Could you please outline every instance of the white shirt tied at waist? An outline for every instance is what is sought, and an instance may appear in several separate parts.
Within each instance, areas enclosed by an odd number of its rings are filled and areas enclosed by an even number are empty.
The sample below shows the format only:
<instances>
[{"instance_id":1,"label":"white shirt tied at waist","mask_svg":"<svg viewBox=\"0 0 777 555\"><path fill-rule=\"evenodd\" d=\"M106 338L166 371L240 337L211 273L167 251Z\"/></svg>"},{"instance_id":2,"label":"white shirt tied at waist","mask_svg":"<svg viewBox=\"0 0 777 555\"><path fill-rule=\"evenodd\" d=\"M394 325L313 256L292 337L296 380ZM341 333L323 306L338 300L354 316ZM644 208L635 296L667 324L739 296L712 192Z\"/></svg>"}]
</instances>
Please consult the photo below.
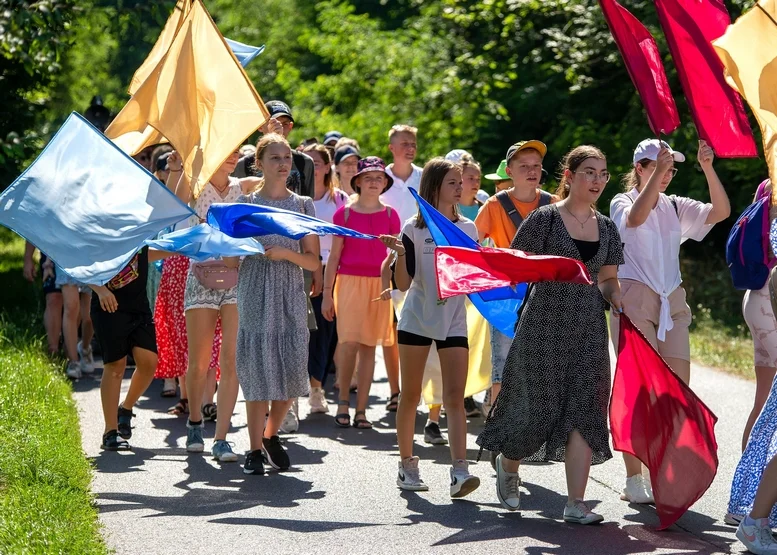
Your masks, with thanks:
<instances>
[{"instance_id":1,"label":"white shirt tied at waist","mask_svg":"<svg viewBox=\"0 0 777 555\"><path fill-rule=\"evenodd\" d=\"M610 217L617 226L623 242L625 263L618 269L618 279L629 279L643 283L660 296L661 301L657 339L665 341L667 331L674 328L668 297L681 283L679 251L682 243L689 239L700 241L706 236L713 226L705 223L713 204L704 203L685 197L660 195L657 203L643 224L637 227L627 227L627 218L639 193L636 189L620 194L611 199ZM672 201L676 203L677 211Z\"/></svg>"}]
</instances>

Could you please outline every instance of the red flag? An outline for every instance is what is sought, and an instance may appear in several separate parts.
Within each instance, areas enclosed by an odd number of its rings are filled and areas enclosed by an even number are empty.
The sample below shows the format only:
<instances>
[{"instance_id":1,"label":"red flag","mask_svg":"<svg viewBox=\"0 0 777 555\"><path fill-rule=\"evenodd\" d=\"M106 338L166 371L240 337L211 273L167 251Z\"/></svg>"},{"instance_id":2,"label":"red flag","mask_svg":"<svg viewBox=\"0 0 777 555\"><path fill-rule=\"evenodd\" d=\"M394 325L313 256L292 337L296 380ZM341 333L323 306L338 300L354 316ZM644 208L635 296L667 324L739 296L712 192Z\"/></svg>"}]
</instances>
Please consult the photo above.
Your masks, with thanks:
<instances>
[{"instance_id":1,"label":"red flag","mask_svg":"<svg viewBox=\"0 0 777 555\"><path fill-rule=\"evenodd\" d=\"M443 299L458 295L480 292L504 286L510 286L522 283L532 283L546 281L558 281L591 284L592 282L584 263L573 259L556 256L530 255L518 250L482 247L477 250L463 247L436 247L435 252L435 265L437 277L438 297Z\"/></svg>"},{"instance_id":2,"label":"red flag","mask_svg":"<svg viewBox=\"0 0 777 555\"><path fill-rule=\"evenodd\" d=\"M671 369L645 337L625 315L620 315L619 350L612 390L610 409L610 422L614 449L637 456L649 468L656 507L660 522L659 529L665 529L678 520L707 490L715 477L718 468L717 447L714 431L717 418L711 411Z\"/></svg>"},{"instance_id":3,"label":"red flag","mask_svg":"<svg viewBox=\"0 0 777 555\"><path fill-rule=\"evenodd\" d=\"M668 134L675 130L680 124L677 108L671 92L658 48L654 39L648 30L627 10L614 0L599 0L603 12L630 76L638 92L647 113L649 124L654 134Z\"/></svg>"},{"instance_id":4,"label":"red flag","mask_svg":"<svg viewBox=\"0 0 777 555\"><path fill-rule=\"evenodd\" d=\"M758 155L751 128L740 97L725 81L723 66L711 43L723 35L731 21L722 0L654 0L667 41L700 138L707 141L719 157L754 157Z\"/></svg>"}]
</instances>

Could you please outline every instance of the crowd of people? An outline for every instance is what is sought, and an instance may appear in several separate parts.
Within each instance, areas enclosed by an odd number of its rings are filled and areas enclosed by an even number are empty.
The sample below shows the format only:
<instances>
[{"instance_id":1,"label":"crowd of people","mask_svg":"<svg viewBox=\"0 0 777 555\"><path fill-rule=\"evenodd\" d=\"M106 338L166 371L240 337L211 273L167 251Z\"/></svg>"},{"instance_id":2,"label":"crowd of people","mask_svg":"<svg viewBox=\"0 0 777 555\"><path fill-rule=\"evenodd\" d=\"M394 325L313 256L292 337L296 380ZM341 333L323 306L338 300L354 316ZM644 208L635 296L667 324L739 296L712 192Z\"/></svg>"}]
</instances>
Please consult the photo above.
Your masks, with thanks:
<instances>
[{"instance_id":1,"label":"crowd of people","mask_svg":"<svg viewBox=\"0 0 777 555\"><path fill-rule=\"evenodd\" d=\"M467 419L481 410L465 394L469 346L465 298L438 299L432 235L410 191L411 187L470 238L485 245L582 260L594 282L590 285L550 282L529 285L513 338L490 326L492 379L482 410L488 417L476 442L492 454L499 504L509 511L519 510L522 461L564 461L568 496L562 519L586 525L604 520L584 502L590 467L611 458L607 412L611 380L609 340L617 347L619 316L626 313L682 380L690 384L689 310L680 272L680 243L703 240L713 226L731 215L726 191L713 168L713 150L701 140L697 157L708 183L710 203L666 193L686 156L656 138L643 141L633 151L633 168L623 179L625 191L614 195L607 218L595 206L611 179L605 154L590 144L577 146L564 156L555 193L544 191L546 145L535 139L512 144L495 172L485 176L497 192L491 197L481 189L481 168L471 153L457 149L416 166L417 129L397 124L387 132L391 163L363 154L357 141L332 130L321 142L311 137L293 149L286 140L295 123L289 105L271 100L259 142L236 150L203 188L192 187L183 172L181 156L165 144L135 156L197 214L175 229L200 224L213 203L247 203L303 213L380 238L369 240L337 236L307 236L298 241L277 235L260 236L265 254L196 264L185 257L144 248L106 287L77 284L43 254L38 265L44 281L46 327L51 353L59 352L62 335L69 378L93 373L92 335L96 335L104 366L101 388L105 422L104 450L129 449L134 405L155 378L164 380L162 395L179 398L170 413L186 416L187 452L204 452L204 421L217 422L211 455L222 463L239 460L227 437L239 390L245 396L250 444L243 466L245 474L264 474L264 464L283 471L292 465L278 434L298 430L298 398L307 397L311 412L330 413L323 386L332 372L340 393L332 424L341 427L372 428L367 414L377 346L382 348L391 392L385 409L395 411L399 456L396 483L402 490L427 491L414 450L416 418L428 359L433 343L441 362L443 405L431 405L423 439L431 444L450 444L450 497L464 497L481 485L470 471L466 453ZM754 553L777 553L769 527L777 524L774 441L777 424L777 327L767 285L745 296L743 312L754 339L757 391L743 440L743 456L734 481L727 523L739 526L738 535ZM625 454L626 479L622 499L635 504L654 502L649 476L638 459ZM121 382L130 357L136 366L127 392L121 400ZM32 281L38 271L28 244L23 273ZM447 415L447 439L438 427L441 408ZM351 392L356 391L356 404L351 414ZM772 203L771 219L777 218L777 203Z\"/></svg>"}]
</instances>

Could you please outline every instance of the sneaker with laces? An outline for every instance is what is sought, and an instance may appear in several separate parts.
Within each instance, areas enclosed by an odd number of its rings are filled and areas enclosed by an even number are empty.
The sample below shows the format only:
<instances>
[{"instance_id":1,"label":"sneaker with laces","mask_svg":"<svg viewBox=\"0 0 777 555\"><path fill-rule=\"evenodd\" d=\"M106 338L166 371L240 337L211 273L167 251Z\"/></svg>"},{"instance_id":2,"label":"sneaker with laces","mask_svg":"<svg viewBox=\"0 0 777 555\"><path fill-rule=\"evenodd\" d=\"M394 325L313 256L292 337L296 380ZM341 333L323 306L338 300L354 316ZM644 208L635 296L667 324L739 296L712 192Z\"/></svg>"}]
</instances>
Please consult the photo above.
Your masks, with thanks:
<instances>
[{"instance_id":1,"label":"sneaker with laces","mask_svg":"<svg viewBox=\"0 0 777 555\"><path fill-rule=\"evenodd\" d=\"M401 489L411 491L428 491L428 487L420 477L419 464L420 458L415 456L398 463L398 469L397 484Z\"/></svg>"},{"instance_id":2,"label":"sneaker with laces","mask_svg":"<svg viewBox=\"0 0 777 555\"><path fill-rule=\"evenodd\" d=\"M253 475L260 475L264 474L264 456L262 450L256 450L252 451L249 451L246 455L243 471L244 474Z\"/></svg>"},{"instance_id":3,"label":"sneaker with laces","mask_svg":"<svg viewBox=\"0 0 777 555\"><path fill-rule=\"evenodd\" d=\"M94 365L94 360L93 353L91 348L85 349L81 341L79 341L77 345L77 350L79 358L80 367L82 374L93 374L95 370Z\"/></svg>"},{"instance_id":4,"label":"sneaker with laces","mask_svg":"<svg viewBox=\"0 0 777 555\"><path fill-rule=\"evenodd\" d=\"M475 401L473 397L469 396L464 399L464 405L466 416L469 418L474 418L482 416L482 411L481 404Z\"/></svg>"},{"instance_id":5,"label":"sneaker with laces","mask_svg":"<svg viewBox=\"0 0 777 555\"><path fill-rule=\"evenodd\" d=\"M290 460L286 451L282 445L279 436L275 435L270 438L263 438L263 452L266 460L269 465L278 470L287 470L290 466Z\"/></svg>"},{"instance_id":6,"label":"sneaker with laces","mask_svg":"<svg viewBox=\"0 0 777 555\"><path fill-rule=\"evenodd\" d=\"M424 429L424 442L434 445L444 445L448 444L448 441L442 433L439 427L438 423L429 421Z\"/></svg>"},{"instance_id":7,"label":"sneaker with laces","mask_svg":"<svg viewBox=\"0 0 777 555\"><path fill-rule=\"evenodd\" d=\"M199 453L204 451L203 427L204 428L202 423L194 425L187 421L187 434L186 451L192 453Z\"/></svg>"},{"instance_id":8,"label":"sneaker with laces","mask_svg":"<svg viewBox=\"0 0 777 555\"><path fill-rule=\"evenodd\" d=\"M643 476L640 474L627 478L626 485L621 496L621 499L635 504L650 504L654 502L652 494L652 488L648 492L648 484Z\"/></svg>"},{"instance_id":9,"label":"sneaker with laces","mask_svg":"<svg viewBox=\"0 0 777 555\"><path fill-rule=\"evenodd\" d=\"M563 519L565 522L576 523L586 525L602 522L604 520L603 516L594 512L585 504L583 500L576 500L573 504L567 503L563 512Z\"/></svg>"},{"instance_id":10,"label":"sneaker with laces","mask_svg":"<svg viewBox=\"0 0 777 555\"><path fill-rule=\"evenodd\" d=\"M299 427L299 420L293 404L289 409L280 427L280 432L285 433L293 433L298 431Z\"/></svg>"},{"instance_id":11,"label":"sneaker with laces","mask_svg":"<svg viewBox=\"0 0 777 555\"><path fill-rule=\"evenodd\" d=\"M135 416L131 409L125 409L121 404L118 408L118 425L117 427L119 435L124 439L130 439L132 436L132 427L131 422L133 417Z\"/></svg>"},{"instance_id":12,"label":"sneaker with laces","mask_svg":"<svg viewBox=\"0 0 777 555\"><path fill-rule=\"evenodd\" d=\"M503 508L512 511L516 511L520 509L520 493L519 488L521 484L521 480L518 472L512 473L505 471L503 465L503 456L500 452L496 458L495 463L497 475L496 486L498 499Z\"/></svg>"},{"instance_id":13,"label":"sneaker with laces","mask_svg":"<svg viewBox=\"0 0 777 555\"><path fill-rule=\"evenodd\" d=\"M737 529L736 536L745 546L750 552L759 555L777 555L777 542L774 538L767 518L755 520L748 516L743 518Z\"/></svg>"},{"instance_id":14,"label":"sneaker with laces","mask_svg":"<svg viewBox=\"0 0 777 555\"><path fill-rule=\"evenodd\" d=\"M82 374L79 362L73 361L69 361L65 373L68 378L75 380L82 378Z\"/></svg>"},{"instance_id":15,"label":"sneaker with laces","mask_svg":"<svg viewBox=\"0 0 777 555\"><path fill-rule=\"evenodd\" d=\"M230 443L225 440L215 440L212 449L212 453L213 459L222 462L235 462L239 459L232 449Z\"/></svg>"},{"instance_id":16,"label":"sneaker with laces","mask_svg":"<svg viewBox=\"0 0 777 555\"><path fill-rule=\"evenodd\" d=\"M469 473L466 465L461 467L451 467L450 472L451 481L450 488L450 494L452 498L460 498L467 495L479 487L481 479Z\"/></svg>"},{"instance_id":17,"label":"sneaker with laces","mask_svg":"<svg viewBox=\"0 0 777 555\"><path fill-rule=\"evenodd\" d=\"M321 388L311 388L311 389L308 401L311 413L329 414L329 410L323 389Z\"/></svg>"}]
</instances>

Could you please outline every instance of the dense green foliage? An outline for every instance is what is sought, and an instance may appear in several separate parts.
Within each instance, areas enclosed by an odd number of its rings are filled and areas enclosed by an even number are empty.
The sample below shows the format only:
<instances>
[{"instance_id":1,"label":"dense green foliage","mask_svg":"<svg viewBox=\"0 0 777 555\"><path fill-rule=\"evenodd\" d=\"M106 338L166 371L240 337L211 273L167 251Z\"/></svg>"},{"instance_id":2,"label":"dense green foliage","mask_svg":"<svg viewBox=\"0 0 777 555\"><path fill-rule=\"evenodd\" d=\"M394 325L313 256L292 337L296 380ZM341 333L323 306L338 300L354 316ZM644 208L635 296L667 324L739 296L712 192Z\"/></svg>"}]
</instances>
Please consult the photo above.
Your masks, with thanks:
<instances>
[{"instance_id":1,"label":"dense green foliage","mask_svg":"<svg viewBox=\"0 0 777 555\"><path fill-rule=\"evenodd\" d=\"M395 123L412 123L419 127L419 161L456 148L470 149L488 172L494 169L510 144L521 139L540 138L550 146L546 167L553 174L563 154L578 143L594 143L606 152L613 175L627 171L635 143L651 134L642 107L595 0L261 0L204 0L225 37L268 47L246 70L264 99L284 99L293 107L297 123L291 142L337 129L357 139L366 153L388 155L386 131ZM38 119L13 121L10 129L25 139L56 127L71 110L84 111L93 95L102 94L107 106L118 112L126 98L126 87L157 36L175 1L145 2L141 0L83 0L67 15L71 22L62 29L46 20L52 32L63 37L55 49L58 64L40 85L28 88L21 98L41 101L45 110L37 110ZM714 318L738 325L740 295L733 291L723 261L723 244L732 220L717 226L703 245L687 244L684 251L690 263L685 273L693 302L712 307ZM630 0L623 3L653 31L665 56L665 63L684 125L669 138L674 147L691 155L672 185L672 192L707 199L705 180L695 163L697 136L650 0ZM766 171L762 160L718 160L715 165L728 189L736 214L746 205ZM732 19L752 5L754 0L727 0ZM604 211L620 185L613 179L600 203ZM8 62L20 63L3 45L7 40L0 29L0 47ZM26 150L16 157L16 173L34 151Z\"/></svg>"}]
</instances>

